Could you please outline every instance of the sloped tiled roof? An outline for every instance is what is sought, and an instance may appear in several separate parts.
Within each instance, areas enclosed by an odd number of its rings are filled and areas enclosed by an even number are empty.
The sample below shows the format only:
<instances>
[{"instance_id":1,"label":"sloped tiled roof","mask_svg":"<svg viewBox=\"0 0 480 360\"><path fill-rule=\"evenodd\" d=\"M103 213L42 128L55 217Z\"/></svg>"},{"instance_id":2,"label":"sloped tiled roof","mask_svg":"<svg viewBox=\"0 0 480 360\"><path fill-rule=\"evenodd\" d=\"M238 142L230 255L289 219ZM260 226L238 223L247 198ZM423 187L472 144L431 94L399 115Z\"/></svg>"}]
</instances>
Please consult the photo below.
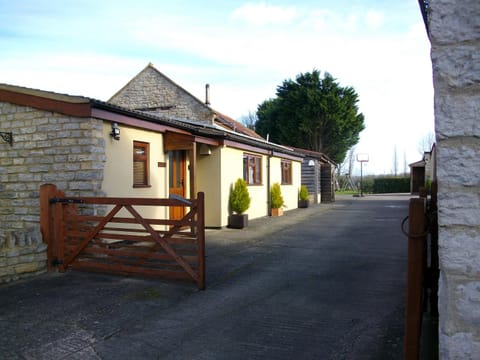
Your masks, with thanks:
<instances>
[{"instance_id":1,"label":"sloped tiled roof","mask_svg":"<svg viewBox=\"0 0 480 360\"><path fill-rule=\"evenodd\" d=\"M311 150L293 147L292 148L293 150L304 155L305 156L323 161L327 163L335 164L336 163L332 160L325 154L324 153Z\"/></svg>"},{"instance_id":2,"label":"sloped tiled roof","mask_svg":"<svg viewBox=\"0 0 480 360\"><path fill-rule=\"evenodd\" d=\"M409 167L425 167L426 163L425 160L422 160L409 164Z\"/></svg>"},{"instance_id":3,"label":"sloped tiled roof","mask_svg":"<svg viewBox=\"0 0 480 360\"><path fill-rule=\"evenodd\" d=\"M245 126L241 123L225 115L218 112L216 112L216 115L215 122L220 126L233 131L259 139L263 139L263 137L258 134L253 130Z\"/></svg>"},{"instance_id":4,"label":"sloped tiled roof","mask_svg":"<svg viewBox=\"0 0 480 360\"><path fill-rule=\"evenodd\" d=\"M70 103L87 103L92 99L84 96L72 95L50 91L31 88L3 83L0 83L0 90L2 90L34 96L38 96L47 99L62 101Z\"/></svg>"},{"instance_id":5,"label":"sloped tiled roof","mask_svg":"<svg viewBox=\"0 0 480 360\"><path fill-rule=\"evenodd\" d=\"M29 88L0 83L0 102L8 102L72 116L87 117L93 117L93 109L100 109L112 114L116 114L187 131L193 134L214 139L223 140L224 139L278 152L299 158L302 157L291 148L268 142L261 138L257 138L213 124L199 124L187 119L173 118L160 115L131 109L107 102L83 96L76 96ZM103 117L106 115L97 113L94 117L100 120L107 119L111 121L111 117Z\"/></svg>"}]
</instances>

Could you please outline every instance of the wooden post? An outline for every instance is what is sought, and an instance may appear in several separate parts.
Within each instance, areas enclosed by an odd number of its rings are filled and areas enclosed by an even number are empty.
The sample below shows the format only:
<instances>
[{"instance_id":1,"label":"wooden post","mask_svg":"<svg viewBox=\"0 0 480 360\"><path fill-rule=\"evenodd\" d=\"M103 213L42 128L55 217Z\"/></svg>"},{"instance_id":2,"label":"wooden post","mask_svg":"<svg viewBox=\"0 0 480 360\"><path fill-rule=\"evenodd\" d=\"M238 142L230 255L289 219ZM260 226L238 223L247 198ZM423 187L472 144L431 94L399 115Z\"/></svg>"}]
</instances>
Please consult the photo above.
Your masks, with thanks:
<instances>
[{"instance_id":1,"label":"wooden post","mask_svg":"<svg viewBox=\"0 0 480 360\"><path fill-rule=\"evenodd\" d=\"M197 149L196 143L193 143L192 149L190 150L189 155L190 155L189 174L190 189L189 193L190 199L194 199L196 193L197 185L197 154L196 147Z\"/></svg>"},{"instance_id":2,"label":"wooden post","mask_svg":"<svg viewBox=\"0 0 480 360\"><path fill-rule=\"evenodd\" d=\"M427 188L425 187L419 187L419 197L422 198L427 198Z\"/></svg>"},{"instance_id":3,"label":"wooden post","mask_svg":"<svg viewBox=\"0 0 480 360\"><path fill-rule=\"evenodd\" d=\"M50 200L54 198L60 198L64 197L64 193L58 189L54 184L45 184L40 186L40 222L43 240L48 244L48 248L47 252L48 258L48 269L50 271L56 261L60 266L59 269L62 273L64 270L63 264L64 250L63 222L63 205L60 203L51 204Z\"/></svg>"},{"instance_id":4,"label":"wooden post","mask_svg":"<svg viewBox=\"0 0 480 360\"><path fill-rule=\"evenodd\" d=\"M198 249L198 280L197 285L200 290L205 290L205 229L204 206L204 192L199 192L197 196L197 227Z\"/></svg>"},{"instance_id":5,"label":"wooden post","mask_svg":"<svg viewBox=\"0 0 480 360\"><path fill-rule=\"evenodd\" d=\"M57 187L53 184L44 184L40 186L40 225L43 242L48 245L47 250L47 270L50 271L52 267L52 264L56 247L55 243L53 223L53 214L52 209L49 200L57 195Z\"/></svg>"},{"instance_id":6,"label":"wooden post","mask_svg":"<svg viewBox=\"0 0 480 360\"><path fill-rule=\"evenodd\" d=\"M437 181L432 181L431 186L431 208L430 206L432 220L431 229L431 247L430 254L431 258L430 263L431 275L431 279L432 287L431 285L430 309L432 316L438 317L438 290L439 270L438 247L438 210L437 201L438 185Z\"/></svg>"},{"instance_id":7,"label":"wooden post","mask_svg":"<svg viewBox=\"0 0 480 360\"><path fill-rule=\"evenodd\" d=\"M55 227L56 249L56 258L58 265L59 272L65 272L65 262L64 264L65 258L65 243L64 232L63 209L64 205L61 203L54 203L54 210Z\"/></svg>"},{"instance_id":8,"label":"wooden post","mask_svg":"<svg viewBox=\"0 0 480 360\"><path fill-rule=\"evenodd\" d=\"M422 311L422 285L424 273L426 230L425 212L426 198L411 198L409 206L409 226L408 249L407 289L406 294L406 310L405 323L404 346L404 360L419 359L421 329Z\"/></svg>"}]
</instances>

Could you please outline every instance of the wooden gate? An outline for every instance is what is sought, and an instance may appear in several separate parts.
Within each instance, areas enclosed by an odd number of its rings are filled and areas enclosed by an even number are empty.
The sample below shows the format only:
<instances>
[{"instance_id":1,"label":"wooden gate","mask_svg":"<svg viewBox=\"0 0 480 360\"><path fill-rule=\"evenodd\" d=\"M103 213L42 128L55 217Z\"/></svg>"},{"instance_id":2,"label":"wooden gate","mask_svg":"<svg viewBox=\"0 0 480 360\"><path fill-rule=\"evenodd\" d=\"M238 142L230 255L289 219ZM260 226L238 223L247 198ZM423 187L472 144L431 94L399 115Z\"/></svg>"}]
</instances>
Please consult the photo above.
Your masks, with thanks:
<instances>
[{"instance_id":1,"label":"wooden gate","mask_svg":"<svg viewBox=\"0 0 480 360\"><path fill-rule=\"evenodd\" d=\"M64 193L51 184L40 186L41 228L43 239L48 245L48 269L56 265L61 273L70 268L125 274L136 274L194 281L200 290L205 288L205 242L204 219L204 193L198 193L197 199L189 200L178 197L166 199L123 198L101 197L65 197ZM179 220L144 218L141 210L152 206L168 208L174 206L185 207L185 216Z\"/></svg>"}]
</instances>

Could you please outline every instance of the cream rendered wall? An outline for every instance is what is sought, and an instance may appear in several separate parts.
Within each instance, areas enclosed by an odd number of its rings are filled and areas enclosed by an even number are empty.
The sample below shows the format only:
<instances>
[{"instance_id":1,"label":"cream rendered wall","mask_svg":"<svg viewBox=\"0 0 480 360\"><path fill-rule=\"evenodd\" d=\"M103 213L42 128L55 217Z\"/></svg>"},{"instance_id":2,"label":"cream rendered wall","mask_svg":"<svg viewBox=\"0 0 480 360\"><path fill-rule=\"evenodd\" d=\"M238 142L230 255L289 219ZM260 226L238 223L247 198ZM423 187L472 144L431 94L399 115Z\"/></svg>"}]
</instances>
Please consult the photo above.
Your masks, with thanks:
<instances>
[{"instance_id":1,"label":"cream rendered wall","mask_svg":"<svg viewBox=\"0 0 480 360\"><path fill-rule=\"evenodd\" d=\"M120 141L115 140L110 136L111 124L106 121L103 125L103 135L106 140L105 149L106 159L102 189L106 196L115 197L131 197L168 198L168 156L163 151L163 134L120 125L121 131ZM238 178L243 178L243 150L227 147L211 147L211 155L200 155L197 150L197 191L205 192L205 222L207 227L225 227L228 223L229 209L228 202L231 187ZM149 162L150 188L133 188L133 141L149 142L150 156ZM250 207L247 211L250 219L267 216L268 212L267 165L268 161L266 155L256 154L262 157L262 184L248 186L252 201ZM297 198L301 180L300 163L292 161L292 185L281 185L286 210L297 208ZM270 184L281 181L281 159L277 157L272 157L270 167L271 180ZM142 215L154 218L168 218L168 208L146 208L142 210ZM187 169L185 189L189 189L189 178ZM166 163L166 167L158 167L158 162ZM190 196L187 191L186 197Z\"/></svg>"},{"instance_id":2,"label":"cream rendered wall","mask_svg":"<svg viewBox=\"0 0 480 360\"><path fill-rule=\"evenodd\" d=\"M243 155L245 152L255 154L254 152L240 150L233 148L224 147L222 150L221 165L222 169L221 182L221 214L222 226L228 225L228 200L231 187L238 178L243 178ZM270 192L267 188L268 172L268 157L257 153L262 159L262 185L249 185L248 189L252 199L250 207L247 211L250 219L266 216L268 215L268 199ZM285 202L285 210L290 210L298 207L298 193L301 183L301 162L292 161L292 185L281 185L282 195ZM270 186L276 182L281 183L281 157L270 157Z\"/></svg>"},{"instance_id":3,"label":"cream rendered wall","mask_svg":"<svg viewBox=\"0 0 480 360\"><path fill-rule=\"evenodd\" d=\"M298 193L300 189L301 183L301 162L296 161L292 161L292 185L284 186L288 189L286 193L288 196L288 206L287 210L292 209L298 208ZM287 199L284 200L287 201Z\"/></svg>"},{"instance_id":4,"label":"cream rendered wall","mask_svg":"<svg viewBox=\"0 0 480 360\"><path fill-rule=\"evenodd\" d=\"M279 183L281 188L281 192L285 203L284 208L286 211L298 208L298 193L301 183L301 162L293 161L291 162L292 166L292 185L281 185L281 158L275 157L270 158L271 166L271 178L270 182L272 186L275 183Z\"/></svg>"},{"instance_id":5,"label":"cream rendered wall","mask_svg":"<svg viewBox=\"0 0 480 360\"><path fill-rule=\"evenodd\" d=\"M230 190L233 185L238 178L243 178L243 155L245 151L233 148L225 147L222 150L221 164L222 168L221 200L222 218L222 226L227 225L229 212L228 205ZM246 213L247 213L250 219L256 218L268 215L267 205L266 184L266 176L267 172L266 168L267 160L266 156L255 154L262 157L262 169L263 181L262 185L249 185L248 188L250 196L252 200L249 208ZM253 152L248 152L253 154Z\"/></svg>"},{"instance_id":6,"label":"cream rendered wall","mask_svg":"<svg viewBox=\"0 0 480 360\"><path fill-rule=\"evenodd\" d=\"M221 184L221 148L210 147L211 151L211 155L200 155L197 150L197 173L196 177L197 183L197 192L205 192L205 223L207 227L221 227L225 225L222 221L222 207Z\"/></svg>"},{"instance_id":7,"label":"cream rendered wall","mask_svg":"<svg viewBox=\"0 0 480 360\"><path fill-rule=\"evenodd\" d=\"M102 191L109 197L130 197L153 198L164 198L168 197L168 159L163 150L163 134L120 125L120 140L115 140L110 136L111 130L111 123L104 121L103 128L103 135L106 140L105 147L106 161L104 171L104 179L102 185ZM144 188L133 188L133 141L139 141L149 143L149 150L150 154L149 165L150 187ZM146 209L142 209L142 215L155 218L168 218L168 208L160 208L146 207ZM158 167L158 162L167 163L167 167Z\"/></svg>"}]
</instances>

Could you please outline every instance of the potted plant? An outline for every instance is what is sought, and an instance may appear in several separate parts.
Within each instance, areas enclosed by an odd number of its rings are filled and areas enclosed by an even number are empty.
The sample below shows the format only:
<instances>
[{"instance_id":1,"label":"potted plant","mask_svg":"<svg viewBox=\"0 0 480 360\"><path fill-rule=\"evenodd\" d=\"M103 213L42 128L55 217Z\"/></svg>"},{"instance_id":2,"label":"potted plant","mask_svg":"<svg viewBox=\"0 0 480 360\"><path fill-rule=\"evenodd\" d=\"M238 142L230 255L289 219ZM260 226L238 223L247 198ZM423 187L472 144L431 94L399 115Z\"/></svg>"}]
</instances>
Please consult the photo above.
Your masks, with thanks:
<instances>
[{"instance_id":1,"label":"potted plant","mask_svg":"<svg viewBox=\"0 0 480 360\"><path fill-rule=\"evenodd\" d=\"M309 204L308 191L307 187L305 185L301 185L299 192L298 207L299 208L308 208Z\"/></svg>"},{"instance_id":2,"label":"potted plant","mask_svg":"<svg viewBox=\"0 0 480 360\"><path fill-rule=\"evenodd\" d=\"M280 183L274 183L271 188L270 192L271 206L271 215L274 216L281 216L283 215L283 211L284 201L281 192L281 188L279 184Z\"/></svg>"},{"instance_id":3,"label":"potted plant","mask_svg":"<svg viewBox=\"0 0 480 360\"><path fill-rule=\"evenodd\" d=\"M246 183L243 179L239 178L232 187L229 198L229 205L232 212L234 213L229 216L228 223L228 227L233 228L240 229L246 227L248 224L248 214L243 213L249 208L251 200Z\"/></svg>"}]
</instances>

